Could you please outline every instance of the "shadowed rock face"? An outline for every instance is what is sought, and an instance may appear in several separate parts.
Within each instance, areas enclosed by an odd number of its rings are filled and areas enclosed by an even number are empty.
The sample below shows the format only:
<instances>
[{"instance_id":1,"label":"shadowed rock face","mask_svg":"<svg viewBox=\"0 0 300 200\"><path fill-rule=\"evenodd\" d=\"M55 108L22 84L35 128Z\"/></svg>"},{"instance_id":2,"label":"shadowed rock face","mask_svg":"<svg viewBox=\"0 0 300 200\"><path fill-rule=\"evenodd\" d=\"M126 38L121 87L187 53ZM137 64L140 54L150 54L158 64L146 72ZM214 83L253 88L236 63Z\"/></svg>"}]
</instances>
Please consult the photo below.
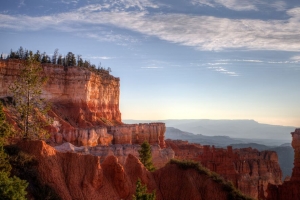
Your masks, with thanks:
<instances>
[{"instance_id":1,"label":"shadowed rock face","mask_svg":"<svg viewBox=\"0 0 300 200\"><path fill-rule=\"evenodd\" d=\"M295 131L291 133L292 135L292 146L294 149L295 154L294 155L294 166L291 178L284 181L282 185L270 184L269 183L268 190L268 200L299 200L300 198L300 189L299 191L300 185L300 129L296 129Z\"/></svg>"},{"instance_id":2,"label":"shadowed rock face","mask_svg":"<svg viewBox=\"0 0 300 200\"><path fill-rule=\"evenodd\" d=\"M194 168L185 170L174 164L168 164L164 167L154 172L149 172L135 156L129 154L124 164L121 164L116 156L107 156L102 163L99 156L95 156L68 152L64 153L56 151L53 147L47 145L42 141L21 141L18 145L22 150L34 156L38 162L37 166L39 177L43 182L53 188L60 197L65 200L69 200L76 199L81 200L92 199L115 200L124 199L131 200L135 190L137 179L140 178L143 184L147 184L148 192L156 191L156 200L176 200L181 199L204 200L210 199L219 200L228 200L228 191L224 186L217 182L212 180L208 175L198 173Z\"/></svg>"},{"instance_id":3,"label":"shadowed rock face","mask_svg":"<svg viewBox=\"0 0 300 200\"><path fill-rule=\"evenodd\" d=\"M166 145L175 151L175 158L184 160L187 159L198 161L204 166L221 175L228 180L232 181L235 186L245 194L254 198L265 199L266 195L267 186L269 183L276 184L281 184L281 171L276 152L270 151L264 151L260 152L255 149L250 148L238 149L234 149L230 146L226 149L220 148L216 148L213 146L194 144L190 144L186 141L174 140L166 140Z\"/></svg>"}]
</instances>

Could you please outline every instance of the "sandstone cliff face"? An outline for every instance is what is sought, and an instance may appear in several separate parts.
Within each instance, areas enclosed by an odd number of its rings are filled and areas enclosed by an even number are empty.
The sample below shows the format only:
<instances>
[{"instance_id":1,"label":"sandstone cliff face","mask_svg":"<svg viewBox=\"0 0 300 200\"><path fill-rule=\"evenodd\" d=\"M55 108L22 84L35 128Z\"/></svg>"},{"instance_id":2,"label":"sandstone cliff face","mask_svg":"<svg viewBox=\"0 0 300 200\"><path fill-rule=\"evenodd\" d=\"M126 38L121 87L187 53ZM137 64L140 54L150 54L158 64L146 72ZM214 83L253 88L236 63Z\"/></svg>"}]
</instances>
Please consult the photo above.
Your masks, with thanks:
<instances>
[{"instance_id":1,"label":"sandstone cliff face","mask_svg":"<svg viewBox=\"0 0 300 200\"><path fill-rule=\"evenodd\" d=\"M295 131L291 133L292 135L292 146L294 149L295 154L294 157L294 166L291 178L284 181L282 185L276 184L269 184L268 189L268 195L267 199L270 200L300 200L300 189L299 191L300 185L300 129L296 129Z\"/></svg>"},{"instance_id":2,"label":"sandstone cliff face","mask_svg":"<svg viewBox=\"0 0 300 200\"><path fill-rule=\"evenodd\" d=\"M132 155L136 157L140 157L139 156L138 150L140 150L140 145L136 144L119 144L106 146L100 145L92 147L86 146L77 147L73 145L70 143L64 143L64 144L57 146L53 147L59 152L68 152L84 154L88 154L100 157L100 161L103 162L107 157L111 156L115 156L120 164L125 165L127 159L129 155ZM160 168L166 165L169 161L169 160L174 158L174 151L170 148L163 148L163 149L157 144L151 146L152 159L153 163L156 168Z\"/></svg>"},{"instance_id":3,"label":"sandstone cliff face","mask_svg":"<svg viewBox=\"0 0 300 200\"><path fill-rule=\"evenodd\" d=\"M98 75L86 69L75 67L70 67L66 68L59 66L48 64L43 64L43 74L49 77L47 84L43 89L43 96L48 100L53 103L53 108L56 113L73 126L81 126L81 127L94 125L113 124L121 124L121 114L119 110L119 79L107 74ZM21 60L0 60L0 97L12 96L8 88L10 84L12 84L17 77L23 65Z\"/></svg>"},{"instance_id":4,"label":"sandstone cliff face","mask_svg":"<svg viewBox=\"0 0 300 200\"><path fill-rule=\"evenodd\" d=\"M203 146L196 144L190 144L186 141L178 141L166 140L166 145L171 147L175 152L175 158L182 159L189 159L199 161L204 166L221 175L228 180L232 181L235 186L245 194L258 199L265 199L266 195L267 186L269 183L276 184L281 184L281 171L276 152L268 151L264 151L260 152L255 149L248 148L244 149L237 149L233 150L230 146L225 149L211 147L207 145Z\"/></svg>"},{"instance_id":5,"label":"sandstone cliff face","mask_svg":"<svg viewBox=\"0 0 300 200\"><path fill-rule=\"evenodd\" d=\"M75 153L68 153L57 152L54 148L47 145L42 141L22 141L19 145L21 149L36 157L38 161L38 170L40 178L44 183L52 187L61 198L65 200L70 200L74 199L83 200L92 199L115 200L124 199L131 200L134 192L137 179L140 178L143 183L147 185L149 192L156 191L156 200L176 200L180 199L203 200L209 199L216 200L223 200L228 199L228 190L204 174L200 174L194 169L183 170L174 164L170 164L152 173L146 170L137 158L129 153L124 165L120 164L117 157L113 156L108 156L101 164L100 157Z\"/></svg>"},{"instance_id":6,"label":"sandstone cliff face","mask_svg":"<svg viewBox=\"0 0 300 200\"><path fill-rule=\"evenodd\" d=\"M145 140L149 142L151 144L159 144L161 148L165 148L164 134L166 130L165 124L163 123L145 123L143 124L134 124L128 125L126 124L118 126L112 126L108 127L108 133L112 135L113 135L113 143L116 144L142 144Z\"/></svg>"},{"instance_id":7,"label":"sandstone cliff face","mask_svg":"<svg viewBox=\"0 0 300 200\"><path fill-rule=\"evenodd\" d=\"M161 123L138 124L126 125L121 122L121 114L119 110L119 104L120 86L119 79L112 76L107 73L97 74L86 69L77 67L73 67L63 68L65 67L49 64L43 64L43 73L40 75L49 77L47 84L43 87L43 94L44 98L52 103L52 108L49 114L54 120L53 126L49 129L51 133L51 138L54 143L53 145L69 142L75 145L82 146L89 146L117 144L140 144L146 140L151 144L159 144L161 148L165 148L164 137L165 129L165 124ZM0 60L0 98L6 97L12 95L8 88L16 79L24 63L20 60Z\"/></svg>"}]
</instances>

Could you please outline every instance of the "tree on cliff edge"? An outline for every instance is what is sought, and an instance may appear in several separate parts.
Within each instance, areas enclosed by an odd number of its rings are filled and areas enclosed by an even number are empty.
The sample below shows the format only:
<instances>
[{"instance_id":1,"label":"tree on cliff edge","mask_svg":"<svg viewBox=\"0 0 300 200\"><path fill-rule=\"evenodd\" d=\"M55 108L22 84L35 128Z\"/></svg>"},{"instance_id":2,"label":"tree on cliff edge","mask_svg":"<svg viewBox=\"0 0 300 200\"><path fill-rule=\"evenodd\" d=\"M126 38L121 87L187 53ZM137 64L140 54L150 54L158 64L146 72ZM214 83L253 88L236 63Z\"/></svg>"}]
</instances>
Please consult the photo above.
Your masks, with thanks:
<instances>
[{"instance_id":1,"label":"tree on cliff edge","mask_svg":"<svg viewBox=\"0 0 300 200\"><path fill-rule=\"evenodd\" d=\"M17 117L21 120L18 123L21 130L23 138L38 139L43 139L47 138L47 132L43 128L48 124L49 120L45 118L50 107L50 105L46 103L44 99L41 98L42 91L42 87L48 79L41 75L42 69L40 62L36 60L35 56L30 53L28 59L24 61L24 65L16 81L10 86L10 90L12 91L14 99Z\"/></svg>"},{"instance_id":2,"label":"tree on cliff edge","mask_svg":"<svg viewBox=\"0 0 300 200\"><path fill-rule=\"evenodd\" d=\"M133 200L154 200L156 199L156 195L154 190L152 193L147 193L147 189L146 185L142 185L141 181L139 178L136 184L136 191L134 195L133 196Z\"/></svg>"},{"instance_id":3,"label":"tree on cliff edge","mask_svg":"<svg viewBox=\"0 0 300 200\"><path fill-rule=\"evenodd\" d=\"M144 141L142 145L141 144L141 149L138 151L139 153L140 160L149 171L154 171L155 169L155 167L153 165L152 160L151 147L149 143L147 142L149 141Z\"/></svg>"}]
</instances>

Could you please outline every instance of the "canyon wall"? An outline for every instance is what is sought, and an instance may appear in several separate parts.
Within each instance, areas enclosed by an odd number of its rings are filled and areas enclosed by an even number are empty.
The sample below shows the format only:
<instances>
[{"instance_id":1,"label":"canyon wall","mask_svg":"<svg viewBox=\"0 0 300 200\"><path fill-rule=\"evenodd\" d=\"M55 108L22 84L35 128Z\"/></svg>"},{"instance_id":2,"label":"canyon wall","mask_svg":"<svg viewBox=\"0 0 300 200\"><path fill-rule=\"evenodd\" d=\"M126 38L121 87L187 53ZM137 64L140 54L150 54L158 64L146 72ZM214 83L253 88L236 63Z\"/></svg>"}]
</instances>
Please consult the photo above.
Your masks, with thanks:
<instances>
[{"instance_id":1,"label":"canyon wall","mask_svg":"<svg viewBox=\"0 0 300 200\"><path fill-rule=\"evenodd\" d=\"M197 161L209 169L216 172L221 175L227 180L229 180L239 189L245 194L257 199L265 199L267 195L267 187L269 183L276 184L280 184L282 175L276 152L270 151L264 151L260 152L255 149L250 148L242 149L233 149L230 145L226 149L220 148L216 148L213 146L194 144L190 144L186 141L174 140L166 140L166 146L171 147L175 152L175 158L182 160L188 159Z\"/></svg>"},{"instance_id":2,"label":"canyon wall","mask_svg":"<svg viewBox=\"0 0 300 200\"><path fill-rule=\"evenodd\" d=\"M124 165L129 155L132 155L136 157L140 157L138 151L140 150L141 146L137 144L114 144L107 146L100 145L92 147L88 146L84 146L78 147L75 146L70 143L64 143L61 145L53 147L59 152L68 152L92 155L100 157L100 161L103 162L106 158L110 156L114 156L118 158L118 162ZM166 165L170 160L174 158L174 151L170 148L162 148L157 144L153 144L155 145L151 145L151 150L153 165L154 163L155 168L160 168Z\"/></svg>"},{"instance_id":3,"label":"canyon wall","mask_svg":"<svg viewBox=\"0 0 300 200\"><path fill-rule=\"evenodd\" d=\"M52 108L54 112L69 123L74 127L88 127L98 125L108 125L121 124L121 114L119 110L120 80L106 73L97 74L87 69L78 67L66 67L49 64L42 64L43 70L41 75L49 77L47 83L43 88L43 97L52 103ZM0 98L6 97L12 95L9 89L9 87L16 79L20 71L24 67L23 60L9 59L7 60L0 60Z\"/></svg>"},{"instance_id":4,"label":"canyon wall","mask_svg":"<svg viewBox=\"0 0 300 200\"><path fill-rule=\"evenodd\" d=\"M268 189L268 200L300 200L300 189L299 191L300 185L300 129L296 129L295 131L291 133L292 135L292 146L294 149L295 154L294 155L294 166L291 178L284 181L283 184L269 184Z\"/></svg>"},{"instance_id":5,"label":"canyon wall","mask_svg":"<svg viewBox=\"0 0 300 200\"><path fill-rule=\"evenodd\" d=\"M159 144L161 148L165 148L164 137L165 129L165 124L161 123L137 124L128 125L121 122L121 114L119 110L120 80L114 77L107 72L93 72L87 69L78 67L66 67L49 64L42 64L43 71L41 76L47 76L48 80L45 86L43 86L43 91L42 95L47 101L51 102L52 107L48 114L55 120L49 130L51 134L52 145L58 145L67 142L80 146L89 146L117 144L141 144L146 140L151 144ZM0 60L0 98L12 96L9 87L17 78L20 71L24 66L22 60L10 59L8 60ZM8 119L13 119L10 115Z\"/></svg>"},{"instance_id":6,"label":"canyon wall","mask_svg":"<svg viewBox=\"0 0 300 200\"><path fill-rule=\"evenodd\" d=\"M107 146L111 144L141 144L145 141L147 141L152 145L159 144L161 148L165 148L164 134L166 129L164 123L154 123L132 124L127 124L111 126L103 127L105 126L97 127L98 126L87 128L74 128L68 124L62 125L57 121L53 124L53 128L50 130L52 141L56 144L61 144L64 142L68 142L78 146L93 146L102 145ZM60 127L64 126L64 128Z\"/></svg>"},{"instance_id":7,"label":"canyon wall","mask_svg":"<svg viewBox=\"0 0 300 200\"><path fill-rule=\"evenodd\" d=\"M101 163L101 157L97 156L66 152L66 153L59 152L42 141L22 141L17 145L23 150L36 158L38 163L37 168L40 180L52 188L62 199L66 200L79 199L77 200L91 199L114 200L124 199L131 200L136 188L136 183L139 177L143 184L147 184L148 192L156 191L156 200L170 200L187 199L198 200L211 199L218 200L237 199L241 200L246 198L240 198L233 196L235 198L230 198L231 187L229 188L205 174L201 173L194 169L184 169L175 164L168 164L164 167L154 172L149 172L135 156L129 154L124 165L120 164L117 157L113 156L108 156Z\"/></svg>"}]
</instances>

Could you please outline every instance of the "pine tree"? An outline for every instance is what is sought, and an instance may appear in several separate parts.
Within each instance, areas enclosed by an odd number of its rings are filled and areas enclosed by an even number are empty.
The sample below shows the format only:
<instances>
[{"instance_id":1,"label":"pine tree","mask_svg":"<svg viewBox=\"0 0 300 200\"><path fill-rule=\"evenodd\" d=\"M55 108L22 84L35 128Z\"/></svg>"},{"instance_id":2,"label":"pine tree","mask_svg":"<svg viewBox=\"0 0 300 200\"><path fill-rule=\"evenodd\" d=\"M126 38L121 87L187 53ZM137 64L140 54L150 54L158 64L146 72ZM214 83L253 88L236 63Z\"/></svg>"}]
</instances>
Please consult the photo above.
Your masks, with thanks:
<instances>
[{"instance_id":1,"label":"pine tree","mask_svg":"<svg viewBox=\"0 0 300 200\"><path fill-rule=\"evenodd\" d=\"M4 147L3 149L6 140L11 134L12 133L9 125L6 121L6 119L5 115L3 111L3 106L1 102L0 103L0 171L10 171L11 169L11 167L8 160L8 156L4 151Z\"/></svg>"},{"instance_id":2,"label":"pine tree","mask_svg":"<svg viewBox=\"0 0 300 200\"><path fill-rule=\"evenodd\" d=\"M154 200L156 199L156 195L154 190L152 193L147 193L147 189L146 185L142 185L141 181L139 178L136 184L136 191L134 195L133 196L133 200Z\"/></svg>"},{"instance_id":3,"label":"pine tree","mask_svg":"<svg viewBox=\"0 0 300 200\"><path fill-rule=\"evenodd\" d=\"M5 115L3 111L3 107L1 101L0 103L0 198L4 200L16 199L21 200L26 199L25 197L27 193L26 191L25 191L28 185L27 181L22 180L17 177L10 177L10 172L12 168L9 162L9 157L5 152L3 147L8 136L10 136L11 132L9 124L6 122Z\"/></svg>"},{"instance_id":4,"label":"pine tree","mask_svg":"<svg viewBox=\"0 0 300 200\"><path fill-rule=\"evenodd\" d=\"M155 169L154 165L153 167L152 159L151 148L150 144L146 141L145 140L141 146L141 149L138 151L139 153L140 160L149 171L154 171Z\"/></svg>"},{"instance_id":5,"label":"pine tree","mask_svg":"<svg viewBox=\"0 0 300 200\"><path fill-rule=\"evenodd\" d=\"M22 135L24 138L37 139L44 139L48 137L47 132L42 128L48 125L49 121L42 116L46 115L50 107L50 105L46 103L44 99L41 98L42 90L42 86L46 83L47 79L41 74L42 68L40 64L36 59L36 54L34 57L31 53L28 58L25 62L23 69L22 69L18 78L10 88L13 94L15 105L17 112L17 116L20 118L19 125L22 131Z\"/></svg>"}]
</instances>

